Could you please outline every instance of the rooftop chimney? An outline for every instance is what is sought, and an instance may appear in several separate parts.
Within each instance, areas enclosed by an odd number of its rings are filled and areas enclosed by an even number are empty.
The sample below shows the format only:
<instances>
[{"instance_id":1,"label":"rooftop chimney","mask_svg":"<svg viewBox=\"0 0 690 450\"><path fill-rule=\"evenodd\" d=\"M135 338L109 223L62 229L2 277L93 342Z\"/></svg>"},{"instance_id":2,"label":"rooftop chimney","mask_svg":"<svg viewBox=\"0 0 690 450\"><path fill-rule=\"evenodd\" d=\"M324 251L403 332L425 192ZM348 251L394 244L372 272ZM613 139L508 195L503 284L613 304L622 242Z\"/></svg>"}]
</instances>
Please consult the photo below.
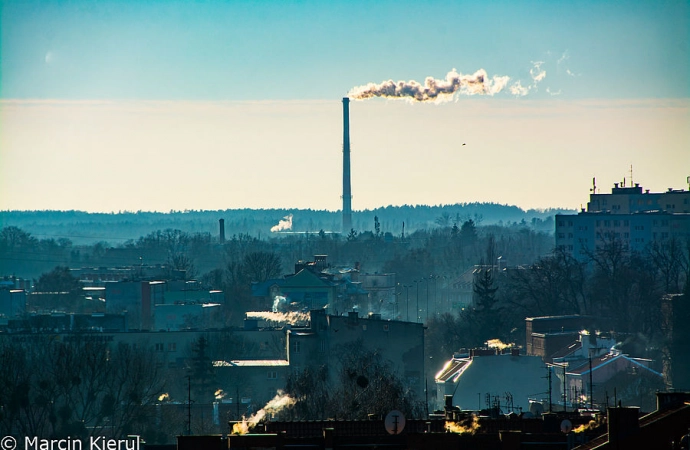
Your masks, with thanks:
<instances>
[{"instance_id":1,"label":"rooftop chimney","mask_svg":"<svg viewBox=\"0 0 690 450\"><path fill-rule=\"evenodd\" d=\"M350 156L349 118L349 97L342 98L343 108L343 191L342 195L343 203L343 212L342 233L347 233L352 229L351 191Z\"/></svg>"}]
</instances>

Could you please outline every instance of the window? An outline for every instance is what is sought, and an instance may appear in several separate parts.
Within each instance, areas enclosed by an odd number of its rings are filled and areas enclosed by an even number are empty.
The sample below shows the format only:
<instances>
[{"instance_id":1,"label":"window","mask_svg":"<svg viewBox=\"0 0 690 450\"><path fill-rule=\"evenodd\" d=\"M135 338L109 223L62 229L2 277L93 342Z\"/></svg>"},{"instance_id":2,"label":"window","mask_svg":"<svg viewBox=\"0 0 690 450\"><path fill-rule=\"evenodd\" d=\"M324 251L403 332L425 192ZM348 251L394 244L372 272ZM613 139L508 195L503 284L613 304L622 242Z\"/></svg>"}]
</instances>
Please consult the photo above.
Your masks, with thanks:
<instances>
[{"instance_id":1,"label":"window","mask_svg":"<svg viewBox=\"0 0 690 450\"><path fill-rule=\"evenodd\" d=\"M614 227L619 227L620 225L620 221L618 220L614 220Z\"/></svg>"},{"instance_id":2,"label":"window","mask_svg":"<svg viewBox=\"0 0 690 450\"><path fill-rule=\"evenodd\" d=\"M565 233L558 233L558 238L562 238L561 239L565 238Z\"/></svg>"},{"instance_id":3,"label":"window","mask_svg":"<svg viewBox=\"0 0 690 450\"><path fill-rule=\"evenodd\" d=\"M268 371L267 374L267 379L272 380L278 379L277 378L277 372L273 370L274 371Z\"/></svg>"},{"instance_id":4,"label":"window","mask_svg":"<svg viewBox=\"0 0 690 450\"><path fill-rule=\"evenodd\" d=\"M164 350L164 344L162 343L156 343L155 346L155 351L158 352L163 352Z\"/></svg>"},{"instance_id":5,"label":"window","mask_svg":"<svg viewBox=\"0 0 690 450\"><path fill-rule=\"evenodd\" d=\"M168 351L172 352L176 351L176 343L168 343Z\"/></svg>"},{"instance_id":6,"label":"window","mask_svg":"<svg viewBox=\"0 0 690 450\"><path fill-rule=\"evenodd\" d=\"M321 340L319 344L319 350L321 353L325 353L326 351L326 342L325 340Z\"/></svg>"},{"instance_id":7,"label":"window","mask_svg":"<svg viewBox=\"0 0 690 450\"><path fill-rule=\"evenodd\" d=\"M294 353L300 353L301 345L302 344L298 341L294 341L293 345L293 349Z\"/></svg>"},{"instance_id":8,"label":"window","mask_svg":"<svg viewBox=\"0 0 690 450\"><path fill-rule=\"evenodd\" d=\"M610 227L610 222L609 220L605 220L604 222L604 226L606 227Z\"/></svg>"},{"instance_id":9,"label":"window","mask_svg":"<svg viewBox=\"0 0 690 450\"><path fill-rule=\"evenodd\" d=\"M568 233L568 238L573 238L574 237L573 233Z\"/></svg>"}]
</instances>

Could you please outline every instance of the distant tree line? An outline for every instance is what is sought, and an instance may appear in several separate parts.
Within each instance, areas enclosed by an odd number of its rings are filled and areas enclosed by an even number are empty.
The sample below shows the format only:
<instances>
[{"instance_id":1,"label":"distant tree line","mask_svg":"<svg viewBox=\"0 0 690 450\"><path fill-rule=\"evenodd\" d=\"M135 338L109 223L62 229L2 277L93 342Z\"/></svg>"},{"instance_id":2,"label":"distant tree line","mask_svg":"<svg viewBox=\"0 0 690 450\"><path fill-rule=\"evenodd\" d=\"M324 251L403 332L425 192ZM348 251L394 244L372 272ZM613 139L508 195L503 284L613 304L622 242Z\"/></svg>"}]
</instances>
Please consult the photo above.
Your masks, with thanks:
<instances>
[{"instance_id":1,"label":"distant tree line","mask_svg":"<svg viewBox=\"0 0 690 450\"><path fill-rule=\"evenodd\" d=\"M263 240L271 235L270 229L286 216L292 214L293 218L292 231L317 233L321 230L339 233L342 221L341 213L336 211L301 209L229 209L225 210L192 210L163 212L123 211L115 213L89 213L81 211L0 211L0 223L4 227L17 227L40 239L69 239L76 246L105 242L111 247L147 235L157 230L176 229L191 235L197 233L208 234L217 240L219 236L219 219L224 219L227 236L246 234ZM469 219L488 225L492 224L508 226L512 224L528 225L538 231L553 233L554 225L553 220L554 214L575 212L567 209L524 210L519 207L492 203L461 203L463 204L428 206L424 205L391 206L353 212L353 228L359 231L370 230L376 216L380 221L380 232L399 236L402 232L404 223L405 233L462 223Z\"/></svg>"}]
</instances>

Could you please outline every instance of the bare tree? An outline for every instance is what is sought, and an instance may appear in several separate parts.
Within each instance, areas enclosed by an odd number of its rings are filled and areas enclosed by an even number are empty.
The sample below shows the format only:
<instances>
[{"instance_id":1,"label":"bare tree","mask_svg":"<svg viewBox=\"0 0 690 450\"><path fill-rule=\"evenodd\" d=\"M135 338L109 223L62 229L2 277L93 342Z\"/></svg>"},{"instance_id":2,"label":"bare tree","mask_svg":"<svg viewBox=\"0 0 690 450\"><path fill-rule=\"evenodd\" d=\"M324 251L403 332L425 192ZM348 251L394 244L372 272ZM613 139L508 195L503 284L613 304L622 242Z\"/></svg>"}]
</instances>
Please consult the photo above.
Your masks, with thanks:
<instances>
[{"instance_id":1,"label":"bare tree","mask_svg":"<svg viewBox=\"0 0 690 450\"><path fill-rule=\"evenodd\" d=\"M682 293L683 285L687 280L687 276L690 248L690 241L686 240L684 241L676 237L672 237L666 240L660 241L654 240L647 248L647 254L654 266L662 276L665 293Z\"/></svg>"}]
</instances>

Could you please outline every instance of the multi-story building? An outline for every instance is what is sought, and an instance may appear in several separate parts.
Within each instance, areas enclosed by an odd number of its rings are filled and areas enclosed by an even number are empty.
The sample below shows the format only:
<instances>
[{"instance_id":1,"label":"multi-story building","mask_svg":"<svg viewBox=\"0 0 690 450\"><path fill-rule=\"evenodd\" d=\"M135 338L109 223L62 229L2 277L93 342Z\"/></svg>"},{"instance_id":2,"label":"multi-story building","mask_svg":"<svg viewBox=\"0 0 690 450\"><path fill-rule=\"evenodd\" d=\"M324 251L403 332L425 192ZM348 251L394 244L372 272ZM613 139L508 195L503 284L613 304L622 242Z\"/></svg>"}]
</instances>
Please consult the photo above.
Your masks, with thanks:
<instances>
[{"instance_id":1,"label":"multi-story building","mask_svg":"<svg viewBox=\"0 0 690 450\"><path fill-rule=\"evenodd\" d=\"M632 187L624 187L616 183L610 194L600 194L594 189L586 208L576 215L556 214L555 242L557 247L564 250L579 260L585 260L606 242L619 241L628 251L641 251L652 242L662 242L671 238L690 239L690 191L670 189L662 193L651 193L637 184Z\"/></svg>"},{"instance_id":2,"label":"multi-story building","mask_svg":"<svg viewBox=\"0 0 690 450\"><path fill-rule=\"evenodd\" d=\"M246 319L244 328L147 330L127 328L128 314L56 314L32 315L22 320L10 320L7 326L0 327L0 346L7 344L30 344L41 345L46 342L66 343L79 341L101 343L112 349L120 347L146 351L155 361L157 367L169 377L165 385L167 401L184 403L188 395L188 381L196 394L203 387L208 398L215 396L218 402L229 405L234 417L255 412L275 396L277 391L285 389L290 375L297 374L309 366L330 366L331 382L338 383L336 373L341 367L345 354L355 343L363 349L377 352L420 401L424 397L424 329L421 323L382 320L378 314L361 319L355 311L345 316L327 315L322 308L310 313L308 326L259 327L257 320ZM213 369L204 387L201 379L186 380L197 364L212 364ZM204 340L203 350L199 343Z\"/></svg>"},{"instance_id":3,"label":"multi-story building","mask_svg":"<svg viewBox=\"0 0 690 450\"><path fill-rule=\"evenodd\" d=\"M420 323L382 320L380 314L372 314L367 317L360 317L356 311L343 316L328 315L322 310L309 312L311 316L309 328L292 328L288 333L288 339L290 370L298 372L310 366L314 367L325 366L336 368L341 364L349 345L357 344L368 350L375 350L386 360L392 364L391 368L405 383L408 388L416 394L418 399L423 398L424 388L424 326ZM334 376L337 370L330 370L328 376Z\"/></svg>"}]
</instances>

